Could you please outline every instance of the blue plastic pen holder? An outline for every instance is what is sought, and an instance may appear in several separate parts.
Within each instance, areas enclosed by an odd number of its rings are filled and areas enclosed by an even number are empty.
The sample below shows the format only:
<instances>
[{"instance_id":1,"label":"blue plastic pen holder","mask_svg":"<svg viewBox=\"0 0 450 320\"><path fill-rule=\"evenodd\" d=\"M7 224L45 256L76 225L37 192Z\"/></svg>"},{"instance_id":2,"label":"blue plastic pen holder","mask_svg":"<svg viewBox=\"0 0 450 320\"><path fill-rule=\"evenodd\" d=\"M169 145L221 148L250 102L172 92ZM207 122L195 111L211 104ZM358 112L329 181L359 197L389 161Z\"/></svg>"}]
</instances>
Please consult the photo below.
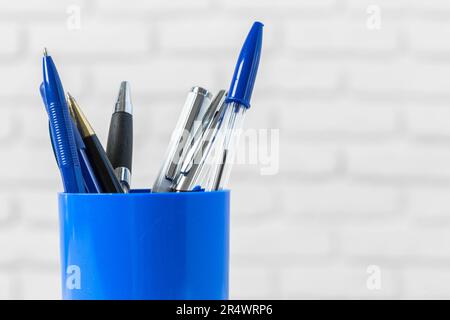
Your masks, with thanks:
<instances>
[{"instance_id":1,"label":"blue plastic pen holder","mask_svg":"<svg viewBox=\"0 0 450 320\"><path fill-rule=\"evenodd\" d=\"M228 299L229 247L229 191L172 193L149 193L148 191L128 194L59 194L60 241L61 247L62 293L63 299Z\"/></svg>"}]
</instances>

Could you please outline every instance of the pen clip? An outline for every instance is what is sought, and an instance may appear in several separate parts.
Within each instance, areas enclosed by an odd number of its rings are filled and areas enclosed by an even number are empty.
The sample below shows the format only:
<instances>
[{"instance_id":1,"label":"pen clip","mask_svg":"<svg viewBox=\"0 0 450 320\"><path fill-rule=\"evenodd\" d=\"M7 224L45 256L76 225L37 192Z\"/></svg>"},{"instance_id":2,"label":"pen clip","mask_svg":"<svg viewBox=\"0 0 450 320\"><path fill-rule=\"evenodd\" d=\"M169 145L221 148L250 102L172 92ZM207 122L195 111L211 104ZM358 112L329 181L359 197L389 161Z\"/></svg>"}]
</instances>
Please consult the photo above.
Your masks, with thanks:
<instances>
[{"instance_id":1,"label":"pen clip","mask_svg":"<svg viewBox=\"0 0 450 320\"><path fill-rule=\"evenodd\" d=\"M189 191L197 181L197 178L200 173L211 148L214 143L217 136L218 132L221 127L227 106L225 102L226 94L224 94L219 100L218 98L219 108L215 112L213 117L206 129L202 131L201 139L200 140L190 154L190 157L187 157L181 168L181 173L174 186L173 189L180 191Z\"/></svg>"},{"instance_id":2,"label":"pen clip","mask_svg":"<svg viewBox=\"0 0 450 320\"><path fill-rule=\"evenodd\" d=\"M200 87L193 87L185 103L185 109L187 105L191 105L186 120L182 125L182 127L178 127L177 130L182 130L173 132L178 138L173 153L170 157L170 161L164 176L172 182L177 176L179 172L179 169L187 152L188 146L191 145L195 123L199 121L199 117L204 109L204 104L205 98L212 96L207 90ZM191 94L194 94L193 98Z\"/></svg>"}]
</instances>

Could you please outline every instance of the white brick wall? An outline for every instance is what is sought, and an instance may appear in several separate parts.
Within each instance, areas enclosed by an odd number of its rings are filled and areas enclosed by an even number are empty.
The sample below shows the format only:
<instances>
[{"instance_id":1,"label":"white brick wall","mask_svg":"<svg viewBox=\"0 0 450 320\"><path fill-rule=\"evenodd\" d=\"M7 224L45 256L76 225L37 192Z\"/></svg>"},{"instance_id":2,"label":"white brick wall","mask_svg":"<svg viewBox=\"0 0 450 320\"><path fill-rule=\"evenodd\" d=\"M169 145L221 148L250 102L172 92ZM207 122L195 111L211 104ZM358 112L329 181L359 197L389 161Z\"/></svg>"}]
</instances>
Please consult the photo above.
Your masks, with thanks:
<instances>
[{"instance_id":1,"label":"white brick wall","mask_svg":"<svg viewBox=\"0 0 450 320\"><path fill-rule=\"evenodd\" d=\"M47 46L57 63L66 89L75 95L104 142L120 80L130 80L136 116L134 181L135 187L149 187L158 171L171 130L189 87L200 84L214 91L227 87L240 45L253 19L265 21L264 49L252 104L246 123L246 128L279 129L279 173L267 176L259 174L262 165L248 164L236 165L232 179L231 298L450 298L450 45L448 41L450 9L449 2L442 0L366 0L213 0L141 1L95 0L33 1L0 1L0 55L2 116L0 120L0 150L2 157L0 196L0 298L59 298L59 277L56 193L61 187L48 139L47 124L38 90L41 79L41 57L43 46ZM366 26L368 5L378 5L381 11L381 30L369 30ZM382 289L370 291L366 285L369 265L380 266ZM81 7L81 30L67 30L68 8L71 4Z\"/></svg>"},{"instance_id":2,"label":"white brick wall","mask_svg":"<svg viewBox=\"0 0 450 320\"><path fill-rule=\"evenodd\" d=\"M324 299L390 299L398 297L398 275L392 270L380 265L383 271L381 286L380 290L368 290L366 283L368 276L366 271L367 267L363 265L336 265L331 263L327 266L304 266L288 267L282 268L280 279L282 295L283 299Z\"/></svg>"}]
</instances>

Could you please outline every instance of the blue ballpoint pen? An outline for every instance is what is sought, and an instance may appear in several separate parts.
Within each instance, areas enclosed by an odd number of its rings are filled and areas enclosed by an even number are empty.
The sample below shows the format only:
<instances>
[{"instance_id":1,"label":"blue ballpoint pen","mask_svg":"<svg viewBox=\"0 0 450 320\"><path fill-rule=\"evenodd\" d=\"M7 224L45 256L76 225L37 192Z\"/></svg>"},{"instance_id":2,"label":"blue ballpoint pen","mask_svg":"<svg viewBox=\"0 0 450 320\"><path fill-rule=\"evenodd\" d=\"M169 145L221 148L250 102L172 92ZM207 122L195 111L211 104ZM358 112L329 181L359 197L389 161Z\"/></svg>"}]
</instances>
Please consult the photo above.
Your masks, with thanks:
<instances>
[{"instance_id":1,"label":"blue ballpoint pen","mask_svg":"<svg viewBox=\"0 0 450 320\"><path fill-rule=\"evenodd\" d=\"M74 123L72 118L71 122L74 134L75 141L77 146L77 150L79 158L84 181L87 192L92 193L101 193L101 189L98 183L88 158L85 150L85 146L80 134ZM52 149L56 160L56 152L55 148L54 135L50 123L49 124L49 134L50 136ZM45 96L45 92L43 82L40 86L40 91L42 99L47 111L48 109L47 102Z\"/></svg>"},{"instance_id":2,"label":"blue ballpoint pen","mask_svg":"<svg viewBox=\"0 0 450 320\"><path fill-rule=\"evenodd\" d=\"M200 163L196 163L196 156L191 160L189 169L185 171L178 181L174 189L178 191L194 191L197 187L206 191L223 189L227 184L231 170L232 164L239 140L239 135L243 122L246 110L250 108L250 101L258 69L262 45L263 31L263 24L255 21L248 35L240 52L232 79L229 91L224 103L220 108L209 130L215 130L206 135L204 140L196 152L201 155L200 159ZM212 163L217 155L219 156L219 164L215 166L214 170L204 175L202 171L210 168L204 164ZM211 152L214 148L216 152Z\"/></svg>"},{"instance_id":3,"label":"blue ballpoint pen","mask_svg":"<svg viewBox=\"0 0 450 320\"><path fill-rule=\"evenodd\" d=\"M51 130L57 161L60 170L65 193L85 193L84 182L78 156L76 144L73 131L73 127L65 97L64 91L57 70L51 57L47 54L47 50L44 48L43 67L43 91L50 123Z\"/></svg>"},{"instance_id":4,"label":"blue ballpoint pen","mask_svg":"<svg viewBox=\"0 0 450 320\"><path fill-rule=\"evenodd\" d=\"M244 117L246 110L250 108L250 102L257 73L259 64L262 45L263 31L263 24L255 21L245 41L240 53L236 66L228 94L225 102L228 106L224 116L224 122L221 130L226 130L223 134L223 140L222 153L216 173L214 174L213 185L206 188L216 190L225 188L228 182L232 165L239 140L239 136L242 126Z\"/></svg>"}]
</instances>

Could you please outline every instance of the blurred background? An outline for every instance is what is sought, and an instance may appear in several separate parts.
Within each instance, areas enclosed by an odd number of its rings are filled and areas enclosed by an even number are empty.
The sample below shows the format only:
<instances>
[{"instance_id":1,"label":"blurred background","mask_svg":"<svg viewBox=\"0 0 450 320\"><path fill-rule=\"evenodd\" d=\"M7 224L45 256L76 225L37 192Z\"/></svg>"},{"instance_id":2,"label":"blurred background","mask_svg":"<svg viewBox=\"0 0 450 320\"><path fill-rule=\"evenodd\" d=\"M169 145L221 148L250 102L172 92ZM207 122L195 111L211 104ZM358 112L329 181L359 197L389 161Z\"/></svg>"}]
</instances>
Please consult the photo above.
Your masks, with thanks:
<instances>
[{"instance_id":1,"label":"blurred background","mask_svg":"<svg viewBox=\"0 0 450 320\"><path fill-rule=\"evenodd\" d=\"M57 65L66 90L75 96L104 143L120 81L130 81L134 105L135 145L133 175L133 187L151 187L161 164L167 143L189 88L196 84L215 92L228 87L239 50L253 21L260 20L265 24L263 52L251 108L247 115L245 128L259 133L256 140L241 140L243 148L257 146L257 158L235 166L232 175L231 298L298 298L450 298L450 41L450 2L442 0L278 0L172 0L10 1L0 0L0 149L2 166L0 192L0 299L60 299L57 205L56 194L62 187L48 137L47 117L37 89L42 80L41 61L43 46L47 47Z\"/></svg>"}]
</instances>

